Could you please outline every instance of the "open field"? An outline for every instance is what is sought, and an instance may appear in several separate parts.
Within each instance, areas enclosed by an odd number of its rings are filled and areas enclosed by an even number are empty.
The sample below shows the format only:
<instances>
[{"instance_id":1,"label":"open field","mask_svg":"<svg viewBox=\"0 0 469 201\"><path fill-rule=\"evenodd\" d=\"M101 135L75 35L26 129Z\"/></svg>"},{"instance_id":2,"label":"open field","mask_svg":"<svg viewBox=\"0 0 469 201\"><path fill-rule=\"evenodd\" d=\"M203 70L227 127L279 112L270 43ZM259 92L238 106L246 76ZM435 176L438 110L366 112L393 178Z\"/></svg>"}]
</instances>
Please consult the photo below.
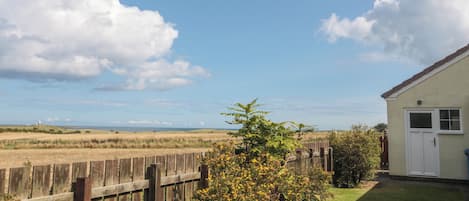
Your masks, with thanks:
<instances>
[{"instance_id":1,"label":"open field","mask_svg":"<svg viewBox=\"0 0 469 201\"><path fill-rule=\"evenodd\" d=\"M121 132L117 133L108 131L93 130L88 133L82 132L78 134L55 134L28 132L6 132L0 133L0 149L40 149L93 148L99 149L114 148L121 148L125 149L130 148L134 149L145 148L151 149L172 148L205 148L209 147L215 142L233 140L238 140L228 135L228 131L218 130L175 131L159 132ZM302 136L305 141L326 136L328 133L309 133Z\"/></svg>"},{"instance_id":2,"label":"open field","mask_svg":"<svg viewBox=\"0 0 469 201\"><path fill-rule=\"evenodd\" d=\"M0 133L0 168L21 166L28 161L34 165L83 161L123 158L151 155L161 155L177 153L199 152L208 150L211 145L215 142L237 140L228 135L228 131L222 130L167 131L157 132L131 132L121 131L93 130L86 129L74 134L52 134L40 132L29 132L33 127L26 127L27 131L22 131L25 127L14 127L15 131L4 131ZM309 133L304 136L305 141L326 136L328 133ZM63 133L70 132L70 130L57 127L48 127L44 130L50 129L59 130Z\"/></svg>"},{"instance_id":3,"label":"open field","mask_svg":"<svg viewBox=\"0 0 469 201\"><path fill-rule=\"evenodd\" d=\"M41 133L19 132L8 132L0 133L0 149L46 149L85 148L131 148L135 149L140 148L149 148L153 149L164 148L185 148L208 147L214 142L232 139L226 131L186 132L141 132L137 133L129 132L118 132L120 133L101 131L94 131L90 133L72 134L53 134Z\"/></svg>"},{"instance_id":4,"label":"open field","mask_svg":"<svg viewBox=\"0 0 469 201\"><path fill-rule=\"evenodd\" d=\"M0 150L0 168L15 167L24 166L25 163L29 162L33 165L38 165L55 164L88 161L112 159L149 156L198 152L204 152L208 150L207 148L180 148L178 149L32 149L10 150Z\"/></svg>"}]
</instances>

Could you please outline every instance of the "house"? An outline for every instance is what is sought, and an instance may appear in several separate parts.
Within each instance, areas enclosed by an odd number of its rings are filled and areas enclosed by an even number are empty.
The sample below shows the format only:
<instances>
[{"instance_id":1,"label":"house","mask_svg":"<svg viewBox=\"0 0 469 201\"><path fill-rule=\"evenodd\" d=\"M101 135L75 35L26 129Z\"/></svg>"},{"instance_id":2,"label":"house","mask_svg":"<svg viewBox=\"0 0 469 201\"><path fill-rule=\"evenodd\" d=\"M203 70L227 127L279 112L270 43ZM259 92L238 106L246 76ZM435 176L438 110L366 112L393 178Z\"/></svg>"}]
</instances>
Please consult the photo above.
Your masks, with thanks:
<instances>
[{"instance_id":1,"label":"house","mask_svg":"<svg viewBox=\"0 0 469 201\"><path fill-rule=\"evenodd\" d=\"M458 180L469 180L468 167L464 150L469 147L469 44L429 67L381 95L387 102L389 153L390 175Z\"/></svg>"}]
</instances>

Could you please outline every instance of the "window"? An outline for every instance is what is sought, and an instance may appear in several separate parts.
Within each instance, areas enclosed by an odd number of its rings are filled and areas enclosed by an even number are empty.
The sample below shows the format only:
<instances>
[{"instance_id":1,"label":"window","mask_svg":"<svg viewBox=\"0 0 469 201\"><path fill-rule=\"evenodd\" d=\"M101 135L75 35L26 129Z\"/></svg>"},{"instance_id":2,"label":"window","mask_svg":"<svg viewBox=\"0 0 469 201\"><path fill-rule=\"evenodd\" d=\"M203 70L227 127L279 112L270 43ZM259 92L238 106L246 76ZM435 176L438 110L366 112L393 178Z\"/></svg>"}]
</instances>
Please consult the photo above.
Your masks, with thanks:
<instances>
[{"instance_id":1,"label":"window","mask_svg":"<svg viewBox=\"0 0 469 201\"><path fill-rule=\"evenodd\" d=\"M410 115L410 128L432 128L432 113L415 113L411 112Z\"/></svg>"},{"instance_id":2,"label":"window","mask_svg":"<svg viewBox=\"0 0 469 201\"><path fill-rule=\"evenodd\" d=\"M440 130L456 131L460 131L461 129L461 125L460 110L456 109L440 109L439 112Z\"/></svg>"}]
</instances>

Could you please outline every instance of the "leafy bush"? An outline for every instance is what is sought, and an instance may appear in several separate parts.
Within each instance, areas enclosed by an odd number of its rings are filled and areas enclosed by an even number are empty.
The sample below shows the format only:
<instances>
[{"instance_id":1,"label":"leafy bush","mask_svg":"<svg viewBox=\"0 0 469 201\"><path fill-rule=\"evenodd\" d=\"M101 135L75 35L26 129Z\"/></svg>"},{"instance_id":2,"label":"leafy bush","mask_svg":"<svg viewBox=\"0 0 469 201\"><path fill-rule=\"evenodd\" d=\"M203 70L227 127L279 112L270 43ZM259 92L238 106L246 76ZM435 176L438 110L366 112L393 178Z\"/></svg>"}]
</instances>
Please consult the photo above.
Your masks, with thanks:
<instances>
[{"instance_id":1,"label":"leafy bush","mask_svg":"<svg viewBox=\"0 0 469 201\"><path fill-rule=\"evenodd\" d=\"M210 152L203 162L208 165L210 172L208 180L209 183L208 188L196 191L195 200L206 201L220 200L229 201L234 200L241 201L264 200L278 200L282 197L286 200L299 200L310 201L323 200L331 196L328 191L330 176L318 168L314 168L308 171L308 175L296 175L285 166L281 160L266 153L261 154L254 158L249 159L248 155L244 153L235 154L235 146L232 143L228 144L219 144L215 145L214 150Z\"/></svg>"},{"instance_id":2,"label":"leafy bush","mask_svg":"<svg viewBox=\"0 0 469 201\"><path fill-rule=\"evenodd\" d=\"M300 144L294 135L301 132L302 125L295 128L296 123L275 123L265 118L266 112L257 110L258 105L255 100L247 104L236 104L231 113L222 113L227 116L234 117L228 123L242 126L238 131L229 134L241 139L241 143L215 144L214 148L203 161L209 168L208 188L197 191L195 196L196 200L204 201L221 200L236 200L240 201L263 200L285 200L306 201L323 200L329 197L328 189L331 176L317 168L311 168L306 175L296 174L287 168L285 159L286 155L292 152Z\"/></svg>"},{"instance_id":3,"label":"leafy bush","mask_svg":"<svg viewBox=\"0 0 469 201\"><path fill-rule=\"evenodd\" d=\"M354 126L351 131L348 131L340 133L332 133L330 136L330 144L333 148L334 166L334 171L333 182L338 187L344 187L348 188L357 186L362 180L372 178L374 175L374 170L379 167L380 157L380 150L378 136L380 135L376 131L362 126Z\"/></svg>"},{"instance_id":4,"label":"leafy bush","mask_svg":"<svg viewBox=\"0 0 469 201\"><path fill-rule=\"evenodd\" d=\"M299 146L298 140L294 137L296 133L301 133L301 129L297 129L296 127L304 127L303 125L299 126L295 123L291 122L287 122L275 123L265 117L269 112L257 110L260 104L257 104L257 99L245 105L240 103L235 104L235 107L228 108L233 112L229 113L222 113L222 115L233 117L233 121L227 121L227 123L235 125L241 125L241 128L236 132L230 132L229 135L240 138L242 139L242 143L238 145L239 150L252 156L255 156L261 153L270 153L273 157L283 158L293 150Z\"/></svg>"},{"instance_id":5,"label":"leafy bush","mask_svg":"<svg viewBox=\"0 0 469 201\"><path fill-rule=\"evenodd\" d=\"M377 131L383 133L385 132L387 128L387 124L383 123L380 123L376 124L373 128Z\"/></svg>"}]
</instances>

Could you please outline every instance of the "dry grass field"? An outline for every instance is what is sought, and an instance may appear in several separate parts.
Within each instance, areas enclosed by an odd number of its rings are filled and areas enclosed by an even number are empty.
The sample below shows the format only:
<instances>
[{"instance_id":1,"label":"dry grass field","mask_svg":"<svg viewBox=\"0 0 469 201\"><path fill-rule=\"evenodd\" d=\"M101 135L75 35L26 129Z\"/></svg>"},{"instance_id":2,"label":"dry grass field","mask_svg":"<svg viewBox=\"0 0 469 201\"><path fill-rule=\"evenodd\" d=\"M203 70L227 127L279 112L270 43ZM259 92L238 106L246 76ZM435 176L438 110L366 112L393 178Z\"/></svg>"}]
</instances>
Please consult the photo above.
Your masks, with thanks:
<instances>
[{"instance_id":1,"label":"dry grass field","mask_svg":"<svg viewBox=\"0 0 469 201\"><path fill-rule=\"evenodd\" d=\"M200 152L204 152L208 150L208 148L180 148L176 149L172 148L173 149L29 149L7 150L0 150L0 168L20 167L27 163L31 163L33 165L40 165L55 164L77 162L99 160L116 159L148 156L174 154Z\"/></svg>"},{"instance_id":2,"label":"dry grass field","mask_svg":"<svg viewBox=\"0 0 469 201\"><path fill-rule=\"evenodd\" d=\"M81 130L81 133L71 134L53 134L34 132L4 132L0 133L0 168L21 166L25 163L30 163L34 165L42 164L65 163L81 161L100 160L121 158L138 157L152 155L162 155L180 153L200 152L207 151L214 142L236 140L227 134L229 131L217 130L172 131L156 132L131 132L95 130ZM308 133L302 138L306 141L316 138L328 135L324 133Z\"/></svg>"},{"instance_id":3,"label":"dry grass field","mask_svg":"<svg viewBox=\"0 0 469 201\"><path fill-rule=\"evenodd\" d=\"M231 137L227 135L227 131L208 131L204 132L200 131L160 132L140 132L136 133L128 132L121 132L120 133L99 131L95 132L90 133L72 134L54 134L40 133L18 132L8 132L0 133L0 149L55 149L59 148L63 149L68 148L142 148L150 148L154 149L163 148L185 148L208 147L214 142L229 140Z\"/></svg>"}]
</instances>

